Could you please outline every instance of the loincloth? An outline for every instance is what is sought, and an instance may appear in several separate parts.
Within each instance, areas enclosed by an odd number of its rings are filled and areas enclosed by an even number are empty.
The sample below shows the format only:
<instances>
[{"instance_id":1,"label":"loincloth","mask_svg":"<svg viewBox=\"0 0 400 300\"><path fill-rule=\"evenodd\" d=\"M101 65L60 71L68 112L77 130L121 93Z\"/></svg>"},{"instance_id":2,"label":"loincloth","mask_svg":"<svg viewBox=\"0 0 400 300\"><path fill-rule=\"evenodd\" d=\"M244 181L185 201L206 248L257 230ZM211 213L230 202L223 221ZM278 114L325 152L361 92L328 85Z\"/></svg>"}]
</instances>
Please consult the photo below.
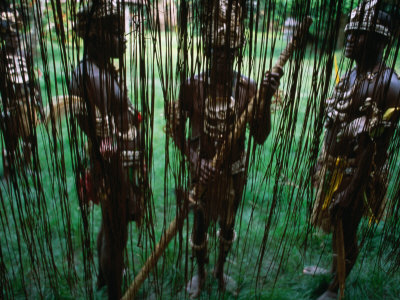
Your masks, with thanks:
<instances>
[{"instance_id":1,"label":"loincloth","mask_svg":"<svg viewBox=\"0 0 400 300\"><path fill-rule=\"evenodd\" d=\"M118 190L113 189L112 185L117 184L120 188L120 193L125 196L128 220L133 220L140 224L142 219L145 205L145 187L147 174L145 166L143 162L142 152L138 150L128 149L122 145L125 149L118 151L101 161L97 161L92 142L89 139L87 145L87 152L89 156L90 164L90 176L91 180L90 185L98 187L93 194L97 199L91 201L103 203L107 202L110 198L114 197L121 198L114 193L120 194ZM108 130L110 124L107 120L103 122L99 119L96 123L96 132L99 140L107 138L115 139L115 131ZM136 129L130 129L126 134L120 135L125 141L134 143L136 136ZM105 168L105 174L102 173L102 168L99 167L101 163ZM117 147L114 141L112 147Z\"/></svg>"},{"instance_id":2,"label":"loincloth","mask_svg":"<svg viewBox=\"0 0 400 300\"><path fill-rule=\"evenodd\" d=\"M205 210L207 217L214 221L220 220L228 224L233 224L235 219L236 211L239 204L244 183L244 174L245 164L244 157L231 165L231 174L219 174L213 181L209 183L201 199L201 203Z\"/></svg>"},{"instance_id":3,"label":"loincloth","mask_svg":"<svg viewBox=\"0 0 400 300\"><path fill-rule=\"evenodd\" d=\"M334 225L329 211L332 201L337 193L341 192L348 186L355 171L356 163L354 159L348 159L340 157L334 157L322 154L318 162L320 167L316 175L316 199L314 203L311 218L311 223L315 226L320 228L326 232L331 232ZM387 173L384 170L378 174L372 172L368 175L367 182L364 186L363 190L358 193L358 197L353 201L363 201L363 205L364 209L363 214L365 217L369 218L369 222L379 222L384 215L385 202L386 182Z\"/></svg>"}]
</instances>

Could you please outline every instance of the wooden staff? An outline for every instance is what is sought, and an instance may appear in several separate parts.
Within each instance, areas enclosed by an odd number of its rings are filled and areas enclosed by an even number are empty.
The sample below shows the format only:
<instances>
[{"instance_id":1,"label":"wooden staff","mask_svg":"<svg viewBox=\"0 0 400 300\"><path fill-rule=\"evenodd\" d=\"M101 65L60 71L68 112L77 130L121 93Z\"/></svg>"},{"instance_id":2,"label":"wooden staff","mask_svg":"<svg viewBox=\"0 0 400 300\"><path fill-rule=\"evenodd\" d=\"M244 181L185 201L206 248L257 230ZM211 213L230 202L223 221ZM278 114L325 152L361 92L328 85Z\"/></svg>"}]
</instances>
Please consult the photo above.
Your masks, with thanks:
<instances>
[{"instance_id":1,"label":"wooden staff","mask_svg":"<svg viewBox=\"0 0 400 300\"><path fill-rule=\"evenodd\" d=\"M52 102L47 105L44 109L44 115L43 122L45 126L49 126L52 121L52 117L56 121L60 122L61 118L67 114L68 110L70 110L76 114L80 112L85 107L85 103L84 99L78 96L74 95L62 95L60 96L56 96L52 97ZM58 125L60 124L55 124Z\"/></svg>"},{"instance_id":2,"label":"wooden staff","mask_svg":"<svg viewBox=\"0 0 400 300\"><path fill-rule=\"evenodd\" d=\"M345 284L346 278L346 274L345 253L344 242L343 225L342 221L340 217L337 218L336 227L336 231L337 229L336 236L337 266L337 270L339 286L340 293L339 296L339 300L343 299L344 295Z\"/></svg>"},{"instance_id":3,"label":"wooden staff","mask_svg":"<svg viewBox=\"0 0 400 300\"><path fill-rule=\"evenodd\" d=\"M123 300L134 299L141 285L147 277L150 271L156 265L157 261L164 251L169 243L176 234L178 230L182 225L187 216L187 212L179 215L173 220L150 256L122 298ZM223 162L224 154L225 150L230 148L245 129L248 122L253 115L257 100L258 97L253 97L250 101L246 109L241 115L233 130L229 135L227 139L213 158L212 163L215 168L218 168ZM306 17L306 18L297 29L292 39L280 55L277 62L272 68L272 72L277 73L286 63L291 57L305 35L308 31L312 21L312 17ZM198 203L205 190L205 186L201 184L195 185L188 199L191 203ZM260 99L260 106L263 106L265 99Z\"/></svg>"}]
</instances>

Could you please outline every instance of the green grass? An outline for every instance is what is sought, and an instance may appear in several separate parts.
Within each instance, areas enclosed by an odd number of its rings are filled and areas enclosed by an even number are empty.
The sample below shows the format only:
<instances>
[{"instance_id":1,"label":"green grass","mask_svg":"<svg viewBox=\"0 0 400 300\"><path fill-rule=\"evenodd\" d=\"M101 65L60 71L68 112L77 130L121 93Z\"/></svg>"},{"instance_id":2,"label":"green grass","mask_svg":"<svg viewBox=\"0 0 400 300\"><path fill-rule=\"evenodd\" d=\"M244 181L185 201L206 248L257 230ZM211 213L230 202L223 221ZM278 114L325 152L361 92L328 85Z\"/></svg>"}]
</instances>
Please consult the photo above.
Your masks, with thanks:
<instances>
[{"instance_id":1,"label":"green grass","mask_svg":"<svg viewBox=\"0 0 400 300\"><path fill-rule=\"evenodd\" d=\"M274 178L263 180L271 155L271 149L279 133L278 127L283 111L278 111L274 116L274 127L268 141L258 149L255 157L262 160L250 169L247 187L236 227L239 237L229 256L228 273L238 282L240 289L238 299L313 299L323 292L329 281L329 276L311 277L301 274L305 265L318 264L329 269L331 256L331 245L330 236L317 233L310 234L306 250L303 246L307 224L305 200L297 210L299 219L292 223L289 216L297 216L287 210L289 196L299 191L292 179L296 174L288 168L280 178L279 187L282 192L278 200L278 208L272 222L265 256L261 266L260 277L256 280L255 271L269 206L271 202ZM42 205L46 205L46 216L52 239L46 244L51 245L57 273L49 273L50 278L46 278L46 265L51 257L49 250L43 252L48 255L33 268L27 249L27 243L21 242L22 249L18 249L17 233L20 233L20 222L36 228L32 241L43 242L44 224L38 221L43 219L35 209L35 193L31 177L28 186L19 188L19 192L31 192L31 196L26 196L25 209L20 217L12 218L12 208L16 208L15 196L10 193L4 180L1 185L2 201L6 208L1 210L1 221L8 220L8 225L3 225L0 234L2 258L6 268L6 276L16 298L24 298L23 285L27 291L28 298L63 299L85 299L85 285L94 288L97 256L95 249L96 234L100 223L100 207L94 206L90 216L90 241L93 249L92 276L87 283L83 277L82 220L79 208L65 120L61 125L58 143L65 150L57 152L57 161L65 160L65 183L69 201L65 210L61 209L59 182L55 181L53 164L48 164L51 148L44 126L38 126L38 152L42 170L40 174L43 185L44 196ZM175 206L173 173L177 166L177 154L170 140L170 165L166 166L165 148L166 137L163 131L165 124L163 108L165 103L157 70L154 85L154 98L153 157L151 174L154 205L154 230L158 241L166 224L174 218ZM188 248L187 236L191 231L192 215L184 227L182 245L174 239L159 262L156 273L152 273L141 289L139 298L151 297L157 290L157 299L185 299L184 288L187 280L196 268L191 259L191 252ZM363 250L353 271L347 281L345 294L347 299L398 299L400 274L386 274L385 269L377 264L380 237L382 229L380 224L373 239ZM130 283L150 253L149 243L138 244L139 230L131 224L127 255L130 261L125 280L125 286ZM54 58L49 51L49 66L57 65L57 75L51 67L49 73L52 95L62 94L63 75L61 71L59 49L55 47ZM65 212L69 212L71 221L72 261L77 277L73 285L68 283L65 225L63 221ZM309 90L304 90L300 94L301 104L299 108L293 147L289 152L288 162L294 162L299 148L300 126L304 121L305 109ZM218 295L216 281L209 277L201 299L232 299L230 294ZM218 226L212 225L210 229L210 262L207 273L212 273L217 252L215 232ZM175 67L177 49L175 36L172 36L170 64ZM147 41L148 59L146 63L149 68L155 64L150 41ZM131 92L137 88L137 74L128 72ZM305 73L309 74L312 69L313 57L307 57L304 66ZM105 289L94 293L94 299L106 299ZM273 56L275 60L285 42L279 40ZM282 89L286 90L289 80L287 72L282 81ZM285 239L281 239L287 223L289 232ZM174 87L171 99L177 96L178 87ZM309 89L310 81L309 75L303 84ZM41 278L39 286L35 284L34 275ZM55 290L50 285L50 280L57 280ZM46 90L46 85L41 78L42 93ZM164 171L167 166L168 181L164 180ZM178 256L178 250L182 246L182 258ZM254 66L258 65L260 59L255 59ZM169 70L174 77L176 70ZM283 249L280 243L288 243ZM17 254L21 250L21 259ZM163 39L163 46L168 45ZM272 168L277 164L273 161Z\"/></svg>"}]
</instances>

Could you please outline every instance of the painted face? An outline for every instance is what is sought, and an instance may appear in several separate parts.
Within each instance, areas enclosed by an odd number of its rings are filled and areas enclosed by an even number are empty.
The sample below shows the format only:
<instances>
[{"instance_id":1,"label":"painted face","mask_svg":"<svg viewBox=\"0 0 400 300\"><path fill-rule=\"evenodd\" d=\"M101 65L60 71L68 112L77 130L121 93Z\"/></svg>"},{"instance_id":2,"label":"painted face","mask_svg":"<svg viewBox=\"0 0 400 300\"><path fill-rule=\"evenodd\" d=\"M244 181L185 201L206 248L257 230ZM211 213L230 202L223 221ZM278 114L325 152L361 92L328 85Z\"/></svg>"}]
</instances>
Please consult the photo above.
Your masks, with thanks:
<instances>
[{"instance_id":1,"label":"painted face","mask_svg":"<svg viewBox=\"0 0 400 300\"><path fill-rule=\"evenodd\" d=\"M356 60L365 59L369 59L376 56L382 49L386 45L387 41L383 36L374 32L365 31L361 30L351 30L347 32L346 38L345 57Z\"/></svg>"},{"instance_id":2,"label":"painted face","mask_svg":"<svg viewBox=\"0 0 400 300\"><path fill-rule=\"evenodd\" d=\"M234 60L237 50L231 48L228 52L225 47L216 47L212 49L212 59L214 66L218 68L217 69L222 71L223 70L228 68L232 68Z\"/></svg>"},{"instance_id":3,"label":"painted face","mask_svg":"<svg viewBox=\"0 0 400 300\"><path fill-rule=\"evenodd\" d=\"M120 34L117 32L106 32L104 35L104 47L103 49L108 56L112 58L116 58L121 57L124 53L126 49L126 40L124 36L125 35Z\"/></svg>"},{"instance_id":4,"label":"painted face","mask_svg":"<svg viewBox=\"0 0 400 300\"><path fill-rule=\"evenodd\" d=\"M364 55L366 49L368 33L365 31L353 30L351 30L347 32L346 37L345 56L348 58L353 59L357 59L358 57L362 57L362 55Z\"/></svg>"}]
</instances>

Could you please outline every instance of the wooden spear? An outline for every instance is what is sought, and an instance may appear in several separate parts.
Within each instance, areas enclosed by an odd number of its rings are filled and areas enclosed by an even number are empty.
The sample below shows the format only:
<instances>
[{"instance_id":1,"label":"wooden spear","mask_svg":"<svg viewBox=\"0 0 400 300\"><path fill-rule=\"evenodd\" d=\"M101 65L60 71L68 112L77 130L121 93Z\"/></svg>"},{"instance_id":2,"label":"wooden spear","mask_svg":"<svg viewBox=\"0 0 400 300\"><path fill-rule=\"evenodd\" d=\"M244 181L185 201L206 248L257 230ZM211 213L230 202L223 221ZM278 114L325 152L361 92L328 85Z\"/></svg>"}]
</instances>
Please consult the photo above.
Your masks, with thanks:
<instances>
[{"instance_id":1,"label":"wooden spear","mask_svg":"<svg viewBox=\"0 0 400 300\"><path fill-rule=\"evenodd\" d=\"M170 224L152 253L127 290L121 300L127 300L134 299L140 287L150 272L155 266L158 260L172 239L176 234L183 224L184 221L189 213L185 212L178 215ZM245 129L248 122L253 116L254 111L258 97L253 97L250 101L246 109L241 115L233 130L229 135L227 139L213 158L212 163L216 170L223 162L224 154L225 150L230 148ZM278 73L281 68L285 65L299 45L303 45L302 40L308 31L312 21L312 17L306 17L306 18L297 29L292 39L280 55L277 62L272 68L272 73ZM188 200L192 203L197 203L198 199L200 199L205 190L205 185L198 184L193 189L191 195ZM261 108L265 99L260 99L261 103Z\"/></svg>"}]
</instances>

